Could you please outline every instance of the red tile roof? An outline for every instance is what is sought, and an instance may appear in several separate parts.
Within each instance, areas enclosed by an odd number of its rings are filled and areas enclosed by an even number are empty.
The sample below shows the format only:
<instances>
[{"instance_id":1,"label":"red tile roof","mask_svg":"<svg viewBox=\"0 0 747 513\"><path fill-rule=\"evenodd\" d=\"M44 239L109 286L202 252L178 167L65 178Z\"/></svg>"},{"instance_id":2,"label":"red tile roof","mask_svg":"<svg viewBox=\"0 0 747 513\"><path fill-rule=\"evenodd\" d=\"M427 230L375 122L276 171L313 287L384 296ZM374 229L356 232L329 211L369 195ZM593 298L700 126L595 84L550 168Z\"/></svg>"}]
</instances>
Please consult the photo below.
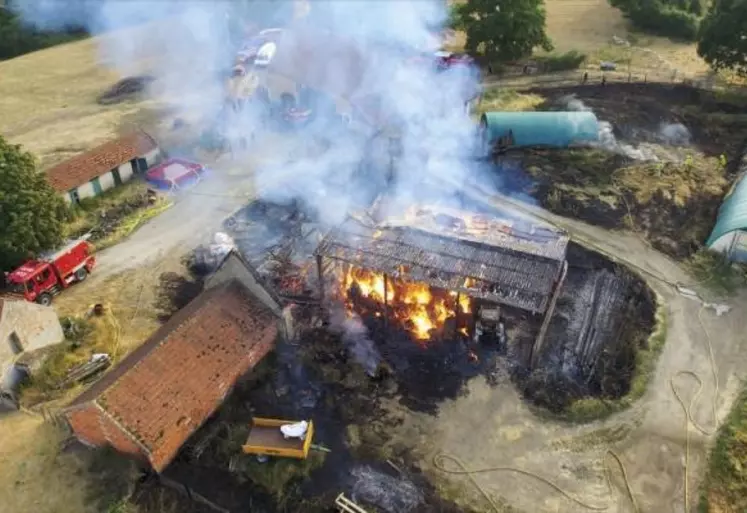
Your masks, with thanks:
<instances>
[{"instance_id":1,"label":"red tile roof","mask_svg":"<svg viewBox=\"0 0 747 513\"><path fill-rule=\"evenodd\" d=\"M278 332L277 318L254 298L239 281L233 280L204 292L173 317L147 341L127 357L115 368L77 398L69 407L69 411L93 403L105 411L128 436L142 446L153 468L159 472L167 466L192 433L196 431L219 406L238 378L254 366L272 347Z\"/></svg>"},{"instance_id":2,"label":"red tile roof","mask_svg":"<svg viewBox=\"0 0 747 513\"><path fill-rule=\"evenodd\" d=\"M99 176L135 158L140 157L157 148L156 142L144 132L137 131L105 143L85 153L76 156L50 168L46 172L47 179L54 189L60 192L65 192L82 185Z\"/></svg>"}]
</instances>

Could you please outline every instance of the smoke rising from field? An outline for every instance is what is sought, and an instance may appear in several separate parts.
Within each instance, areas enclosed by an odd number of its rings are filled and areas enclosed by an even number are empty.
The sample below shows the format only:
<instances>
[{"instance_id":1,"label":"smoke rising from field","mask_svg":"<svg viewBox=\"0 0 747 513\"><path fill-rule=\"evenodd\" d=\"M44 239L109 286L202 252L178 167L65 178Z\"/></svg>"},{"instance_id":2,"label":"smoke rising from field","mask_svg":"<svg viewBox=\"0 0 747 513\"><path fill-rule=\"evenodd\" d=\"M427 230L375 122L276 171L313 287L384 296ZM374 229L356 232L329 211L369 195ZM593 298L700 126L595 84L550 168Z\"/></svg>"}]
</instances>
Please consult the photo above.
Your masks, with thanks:
<instances>
[{"instance_id":1,"label":"smoke rising from field","mask_svg":"<svg viewBox=\"0 0 747 513\"><path fill-rule=\"evenodd\" d=\"M197 119L203 127L222 126L224 135L236 142L265 130L262 107L252 102L240 113L224 109L227 87L226 72L232 68L241 39L236 37L236 26L253 24L254 28L270 28L284 21L290 33L298 27L320 36L309 52L324 68L323 73L317 71L313 88L318 102L346 83L353 105L364 105L373 97L397 134L396 196L421 201L449 201L451 194L425 192L421 180L470 173L468 151L473 141L474 126L464 108L465 91L477 91L480 77L466 66L438 73L433 66L413 64L405 59L416 51L436 51L440 42L433 29L444 26L447 16L446 2L435 0L366 1L311 1L307 19L290 21L292 11L303 3L285 1L214 2L183 0L158 1L116 0L91 1L23 0L16 8L26 21L46 30L76 24L99 36L101 61L126 76L146 72L158 78L153 93L168 100L180 118ZM316 119L291 137L298 142L285 160L256 174L256 188L263 199L281 201L300 198L324 225L339 222L349 209L366 203L390 166L390 140L353 107L353 129L344 128L333 109L315 109ZM344 59L349 49L354 58ZM283 51L281 39L277 54ZM368 178L353 181L362 174ZM141 69L144 61L150 69Z\"/></svg>"}]
</instances>

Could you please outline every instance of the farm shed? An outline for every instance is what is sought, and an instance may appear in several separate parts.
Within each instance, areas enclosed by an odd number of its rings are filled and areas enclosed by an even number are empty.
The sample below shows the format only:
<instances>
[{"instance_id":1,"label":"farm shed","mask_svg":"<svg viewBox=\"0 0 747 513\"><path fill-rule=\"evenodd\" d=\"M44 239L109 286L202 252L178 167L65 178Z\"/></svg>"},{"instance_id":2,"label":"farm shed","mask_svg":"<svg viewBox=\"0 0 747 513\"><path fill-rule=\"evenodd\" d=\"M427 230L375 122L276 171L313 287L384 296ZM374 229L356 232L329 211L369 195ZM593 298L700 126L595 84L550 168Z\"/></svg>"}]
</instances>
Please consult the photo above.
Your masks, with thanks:
<instances>
[{"instance_id":1,"label":"farm shed","mask_svg":"<svg viewBox=\"0 0 747 513\"><path fill-rule=\"evenodd\" d=\"M577 144L597 141L599 136L598 120L592 112L567 112L487 112L482 115L480 123L485 142L490 146L503 143L505 147L516 146L520 147L535 146L544 146L564 148Z\"/></svg>"},{"instance_id":2,"label":"farm shed","mask_svg":"<svg viewBox=\"0 0 747 513\"><path fill-rule=\"evenodd\" d=\"M149 464L157 472L164 470L187 440L220 406L239 378L255 366L272 348L278 333L277 316L260 302L237 280L231 280L207 290L178 312L148 340L72 402L65 410L65 415L75 435L81 442L94 446L111 446L119 452Z\"/></svg>"},{"instance_id":3,"label":"farm shed","mask_svg":"<svg viewBox=\"0 0 747 513\"><path fill-rule=\"evenodd\" d=\"M56 313L53 308L32 303L20 298L0 298L0 392L13 392L19 375L16 371L16 363L22 358L32 352L62 342L64 338L64 334Z\"/></svg>"},{"instance_id":4,"label":"farm shed","mask_svg":"<svg viewBox=\"0 0 747 513\"><path fill-rule=\"evenodd\" d=\"M716 223L706 243L709 249L723 253L732 261L747 262L747 179L747 155L741 162L741 173L725 196L724 200L719 210Z\"/></svg>"},{"instance_id":5,"label":"farm shed","mask_svg":"<svg viewBox=\"0 0 747 513\"><path fill-rule=\"evenodd\" d=\"M61 194L68 203L76 203L83 199L96 196L128 181L135 175L143 173L159 161L161 151L154 139L144 132L137 131L114 140L109 141L85 153L76 156L52 167L46 171L47 180L57 192Z\"/></svg>"}]
</instances>

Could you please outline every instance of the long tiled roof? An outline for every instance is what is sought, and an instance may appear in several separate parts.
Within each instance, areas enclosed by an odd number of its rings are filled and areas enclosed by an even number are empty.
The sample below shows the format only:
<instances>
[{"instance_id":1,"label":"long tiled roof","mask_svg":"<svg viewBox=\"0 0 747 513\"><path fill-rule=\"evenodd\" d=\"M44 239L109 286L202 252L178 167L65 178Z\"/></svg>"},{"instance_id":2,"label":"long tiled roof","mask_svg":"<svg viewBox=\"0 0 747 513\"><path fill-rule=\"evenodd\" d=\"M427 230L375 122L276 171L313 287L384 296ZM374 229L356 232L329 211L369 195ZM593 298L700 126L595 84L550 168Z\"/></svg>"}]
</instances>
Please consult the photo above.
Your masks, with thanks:
<instances>
[{"instance_id":1,"label":"long tiled roof","mask_svg":"<svg viewBox=\"0 0 747 513\"><path fill-rule=\"evenodd\" d=\"M101 175L135 158L141 157L157 148L156 142L148 135L140 130L105 143L89 151L74 157L54 166L46 171L47 179L54 189L60 192L65 192L80 186Z\"/></svg>"}]
</instances>

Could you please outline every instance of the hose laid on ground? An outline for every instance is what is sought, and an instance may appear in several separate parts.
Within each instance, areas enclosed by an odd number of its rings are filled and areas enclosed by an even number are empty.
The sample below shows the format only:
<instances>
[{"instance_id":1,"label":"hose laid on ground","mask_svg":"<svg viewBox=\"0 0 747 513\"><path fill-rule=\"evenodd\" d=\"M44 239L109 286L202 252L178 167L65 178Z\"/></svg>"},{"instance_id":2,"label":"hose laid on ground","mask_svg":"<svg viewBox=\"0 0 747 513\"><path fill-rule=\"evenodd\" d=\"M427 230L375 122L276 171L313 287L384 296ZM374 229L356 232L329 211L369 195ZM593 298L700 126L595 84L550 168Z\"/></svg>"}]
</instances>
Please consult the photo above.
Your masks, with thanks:
<instances>
[{"instance_id":1,"label":"hose laid on ground","mask_svg":"<svg viewBox=\"0 0 747 513\"><path fill-rule=\"evenodd\" d=\"M701 307L698 312L698 321L704 333L714 385L714 391L711 402L714 429L708 431L692 418L692 409L703 389L703 380L695 371L681 370L673 374L669 380L671 389L685 415L685 435L684 494L685 511L689 512L689 504L690 498L688 481L690 452L690 425L707 437L716 433L718 427L717 400L719 394L718 371L713 352L712 339L702 319L702 313L705 308L704 302L698 297L701 302ZM501 513L502 509L473 476L478 473L505 471L528 476L549 486L569 500L588 510L595 511L605 511L612 505L600 506L587 503L568 492L555 483L535 473L514 467L500 466L469 470L456 456L445 453L439 453L432 459L435 468L447 474L466 475L490 505L495 513ZM584 237L572 234L576 240L614 261L623 263L677 290L681 288L682 284L672 282L663 277L636 264L614 256L594 243ZM620 468L628 497L633 506L635 513L640 513L639 507L632 491L626 469L619 456L609 448L605 454L604 471L610 495L613 489L606 460L606 456L612 456ZM687 405L675 384L675 379L680 376L691 376L699 385L690 401ZM573 232L560 226L546 216L507 198L503 198L505 202L530 215L566 232ZM449 460L459 468L450 470L443 464ZM647 246L652 247L645 241Z\"/></svg>"},{"instance_id":2,"label":"hose laid on ground","mask_svg":"<svg viewBox=\"0 0 747 513\"><path fill-rule=\"evenodd\" d=\"M702 305L698 313L698 321L705 335L714 386L714 391L711 403L713 429L709 430L704 428L692 418L692 409L703 389L703 381L699 375L693 371L685 370L678 371L670 379L670 386L685 415L686 427L684 477L684 495L685 511L689 512L689 481L688 476L690 453L690 425L707 437L713 435L718 431L717 401L720 391L718 379L718 370L713 352L713 346L711 337L702 319L702 313L706 306ZM675 386L675 378L686 375L694 378L698 387L687 405Z\"/></svg>"},{"instance_id":3,"label":"hose laid on ground","mask_svg":"<svg viewBox=\"0 0 747 513\"><path fill-rule=\"evenodd\" d=\"M711 436L717 432L718 423L716 399L719 395L718 370L713 352L712 339L702 320L702 313L706 306L701 306L698 315L698 320L706 337L706 341L714 384L714 392L711 404L714 427L711 431L704 428L693 419L692 409L703 389L703 380L696 372L687 370L678 371L669 378L670 386L685 415L685 442L684 485L684 511L689 512L689 487L690 429L691 425L704 435ZM433 457L433 464L435 468L447 474L466 475L492 508L495 513L501 513L502 510L492 497L477 481L473 475L480 473L497 472L509 472L524 475L547 485L570 501L585 509L593 511L603 511L609 509L610 505L601 506L588 503L568 492L554 482L535 473L514 467L508 466L499 466L476 469L468 469L458 457L445 453L439 453ZM612 494L613 487L606 459L610 455L615 461L620 469L628 498L632 505L635 513L640 513L640 509L633 494L626 468L618 454L609 448L605 454L605 458L603 466L609 493ZM686 375L694 378L698 387L687 405L675 385L675 378ZM446 461L450 462L458 468L447 468Z\"/></svg>"},{"instance_id":4,"label":"hose laid on ground","mask_svg":"<svg viewBox=\"0 0 747 513\"><path fill-rule=\"evenodd\" d=\"M439 470L449 474L466 475L491 506L496 513L503 511L486 490L474 478L474 474L492 472L507 472L520 474L531 478L547 485L569 500L588 510L597 511L603 511L608 509L610 505L600 506L590 504L571 494L554 482L535 473L514 467L506 466L498 466L468 470L463 462L455 456L441 452L434 457L433 464ZM628 495L637 513L640 511L630 488L625 467L617 454L609 449L604 456L610 456L615 460L622 472ZM605 476L610 494L613 488L608 468L605 461ZM445 464L447 460L458 467L454 469L447 468Z\"/></svg>"}]
</instances>

